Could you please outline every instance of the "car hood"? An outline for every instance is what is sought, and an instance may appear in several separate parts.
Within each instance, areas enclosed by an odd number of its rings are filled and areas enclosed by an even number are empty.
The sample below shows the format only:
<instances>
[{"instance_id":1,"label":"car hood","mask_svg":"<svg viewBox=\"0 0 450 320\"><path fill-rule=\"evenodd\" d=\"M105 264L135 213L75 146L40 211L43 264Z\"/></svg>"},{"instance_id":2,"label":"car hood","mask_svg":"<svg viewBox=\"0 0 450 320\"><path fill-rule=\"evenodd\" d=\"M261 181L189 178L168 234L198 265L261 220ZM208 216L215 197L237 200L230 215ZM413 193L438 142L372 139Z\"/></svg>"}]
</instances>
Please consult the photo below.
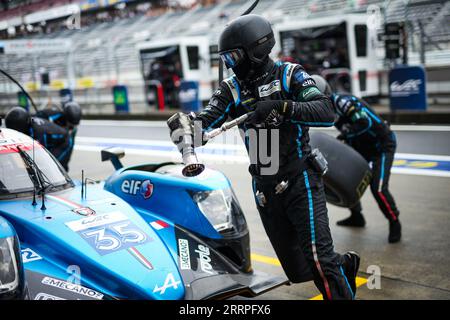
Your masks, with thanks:
<instances>
[{"instance_id":1,"label":"car hood","mask_svg":"<svg viewBox=\"0 0 450 320\"><path fill-rule=\"evenodd\" d=\"M24 261L27 274L32 273L31 280L39 282L39 291L43 288L56 287L76 290L73 285L66 285L73 279L74 271L81 288L89 288L102 294L92 296L97 298L102 297L137 299L181 299L184 295L184 287L175 261L168 248L148 223L139 216L136 211L121 199L102 189L102 185L92 185L89 189L85 198L81 196L80 186L63 191L46 195L45 210L41 210L41 198L34 207L30 198L0 202L0 214L14 226L22 243L22 250L25 250ZM41 259L30 259L34 256ZM33 286L29 285L31 291Z\"/></svg>"}]
</instances>

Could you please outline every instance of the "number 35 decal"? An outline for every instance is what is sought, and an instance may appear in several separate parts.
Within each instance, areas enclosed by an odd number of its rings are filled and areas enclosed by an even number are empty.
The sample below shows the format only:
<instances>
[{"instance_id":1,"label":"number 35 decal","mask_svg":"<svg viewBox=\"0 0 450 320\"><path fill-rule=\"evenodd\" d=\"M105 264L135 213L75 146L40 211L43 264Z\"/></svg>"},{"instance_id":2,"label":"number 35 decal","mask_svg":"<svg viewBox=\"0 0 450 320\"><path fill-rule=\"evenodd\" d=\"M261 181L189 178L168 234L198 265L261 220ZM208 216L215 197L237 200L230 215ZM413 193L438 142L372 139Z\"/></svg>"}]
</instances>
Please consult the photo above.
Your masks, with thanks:
<instances>
[{"instance_id":1,"label":"number 35 decal","mask_svg":"<svg viewBox=\"0 0 450 320\"><path fill-rule=\"evenodd\" d=\"M96 251L102 255L127 248L150 241L147 235L130 221L124 221L119 223L109 224L87 229L80 233L80 234Z\"/></svg>"}]
</instances>

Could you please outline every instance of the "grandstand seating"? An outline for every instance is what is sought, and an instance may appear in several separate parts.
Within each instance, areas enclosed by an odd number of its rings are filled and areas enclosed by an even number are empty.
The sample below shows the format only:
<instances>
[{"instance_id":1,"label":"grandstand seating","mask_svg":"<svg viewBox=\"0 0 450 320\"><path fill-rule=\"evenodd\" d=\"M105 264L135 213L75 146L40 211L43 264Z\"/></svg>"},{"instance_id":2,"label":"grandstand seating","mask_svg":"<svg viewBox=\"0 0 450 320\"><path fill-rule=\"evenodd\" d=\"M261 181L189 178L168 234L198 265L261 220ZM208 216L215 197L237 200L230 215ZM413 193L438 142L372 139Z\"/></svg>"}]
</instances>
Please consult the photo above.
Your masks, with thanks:
<instances>
[{"instance_id":1,"label":"grandstand seating","mask_svg":"<svg viewBox=\"0 0 450 320\"><path fill-rule=\"evenodd\" d=\"M102 79L101 87L117 78L121 81L125 78L128 85L140 85L142 81L139 69L139 59L134 45L138 42L147 39L165 38L174 36L208 34L212 42L216 41L222 27L229 19L240 15L254 0L225 0L216 5L206 7L198 6L189 11L171 10L159 16L137 15L131 18L82 26L80 30L72 30L61 28L49 34L33 34L28 38L37 39L47 38L56 39L69 39L73 42L72 61L68 54L42 54L37 58L22 56L0 55L0 66L7 67L8 71L19 79L31 78L37 67L44 66L54 75L59 78L66 78L68 71L67 62L75 63L75 77L93 76ZM446 49L450 49L450 1L436 1L410 0L406 5L404 1L390 1L385 13L385 21L399 21L410 20L413 33L418 31L419 21L423 24L430 50L437 49L430 44L437 41ZM261 0L254 13L265 15L273 21L281 20L285 16L299 17L303 19L320 15L356 12L364 12L371 5L378 5L383 8L385 1L381 0ZM130 70L134 71L134 76L125 76ZM0 78L0 91L2 86L4 80Z\"/></svg>"}]
</instances>

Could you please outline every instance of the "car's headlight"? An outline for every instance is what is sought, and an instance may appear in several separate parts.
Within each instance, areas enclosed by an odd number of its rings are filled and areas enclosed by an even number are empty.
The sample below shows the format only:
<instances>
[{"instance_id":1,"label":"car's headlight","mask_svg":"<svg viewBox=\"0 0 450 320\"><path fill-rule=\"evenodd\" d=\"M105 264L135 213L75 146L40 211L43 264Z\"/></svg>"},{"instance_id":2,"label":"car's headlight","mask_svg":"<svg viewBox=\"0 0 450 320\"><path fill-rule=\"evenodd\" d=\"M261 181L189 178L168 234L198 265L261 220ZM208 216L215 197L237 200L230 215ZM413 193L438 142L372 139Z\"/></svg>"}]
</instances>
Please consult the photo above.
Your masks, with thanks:
<instances>
[{"instance_id":1,"label":"car's headlight","mask_svg":"<svg viewBox=\"0 0 450 320\"><path fill-rule=\"evenodd\" d=\"M231 206L232 198L232 193L230 189L224 189L222 190L204 191L198 192L193 194L193 200L198 206L200 210L210 222L213 226L218 232L227 230L233 228L232 205Z\"/></svg>"},{"instance_id":2,"label":"car's headlight","mask_svg":"<svg viewBox=\"0 0 450 320\"><path fill-rule=\"evenodd\" d=\"M18 287L19 283L18 260L15 253L14 246L14 237L9 237L5 238L1 238L0 241L0 293L8 292L14 290Z\"/></svg>"}]
</instances>

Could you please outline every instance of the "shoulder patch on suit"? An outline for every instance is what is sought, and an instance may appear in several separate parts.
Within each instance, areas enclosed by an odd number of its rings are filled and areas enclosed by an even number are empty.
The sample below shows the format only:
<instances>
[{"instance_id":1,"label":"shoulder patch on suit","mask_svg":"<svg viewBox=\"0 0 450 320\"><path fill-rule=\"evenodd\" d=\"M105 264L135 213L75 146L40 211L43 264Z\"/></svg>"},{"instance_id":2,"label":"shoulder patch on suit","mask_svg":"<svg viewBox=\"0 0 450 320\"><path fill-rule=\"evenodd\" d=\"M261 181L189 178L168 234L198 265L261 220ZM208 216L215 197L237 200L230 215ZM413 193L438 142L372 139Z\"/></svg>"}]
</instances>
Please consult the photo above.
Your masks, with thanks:
<instances>
[{"instance_id":1,"label":"shoulder patch on suit","mask_svg":"<svg viewBox=\"0 0 450 320\"><path fill-rule=\"evenodd\" d=\"M311 79L311 76L304 70L299 70L294 74L294 78L300 83L303 84L306 80Z\"/></svg>"}]
</instances>

